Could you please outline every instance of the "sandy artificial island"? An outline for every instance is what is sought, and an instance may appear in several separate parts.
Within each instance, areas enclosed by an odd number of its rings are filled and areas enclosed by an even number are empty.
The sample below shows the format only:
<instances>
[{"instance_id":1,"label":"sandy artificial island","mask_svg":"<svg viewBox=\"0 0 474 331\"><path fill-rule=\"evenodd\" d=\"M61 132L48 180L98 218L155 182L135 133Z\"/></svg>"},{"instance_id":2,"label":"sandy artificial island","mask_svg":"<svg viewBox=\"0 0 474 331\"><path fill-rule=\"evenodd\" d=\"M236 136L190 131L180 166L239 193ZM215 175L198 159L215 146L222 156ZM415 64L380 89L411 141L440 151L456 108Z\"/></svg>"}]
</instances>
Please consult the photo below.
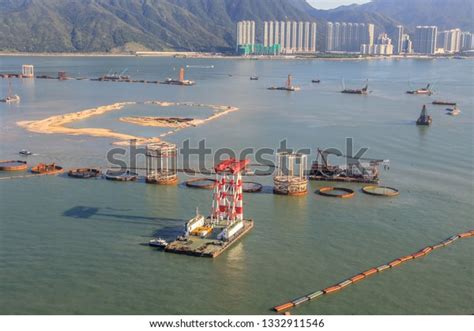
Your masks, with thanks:
<instances>
[{"instance_id":1,"label":"sandy artificial island","mask_svg":"<svg viewBox=\"0 0 474 331\"><path fill-rule=\"evenodd\" d=\"M199 119L179 117L122 117L119 121L145 126L165 127L175 129L162 134L158 137L142 137L116 132L112 130L103 128L73 128L66 126L68 124L94 116L102 115L106 113L123 109L126 106L140 104L137 102L121 102L84 110L78 112L52 116L42 120L32 121L20 121L16 124L34 133L75 135L85 135L97 137L104 137L116 139L115 145L128 145L131 140L136 140L137 145L142 145L150 143L159 142L161 138L185 128L198 126L224 115L230 112L238 110L238 108L229 106L200 104L187 102L183 103L156 101L147 101L143 104L151 104L163 107L174 106L184 106L210 108L214 113L206 119Z\"/></svg>"}]
</instances>

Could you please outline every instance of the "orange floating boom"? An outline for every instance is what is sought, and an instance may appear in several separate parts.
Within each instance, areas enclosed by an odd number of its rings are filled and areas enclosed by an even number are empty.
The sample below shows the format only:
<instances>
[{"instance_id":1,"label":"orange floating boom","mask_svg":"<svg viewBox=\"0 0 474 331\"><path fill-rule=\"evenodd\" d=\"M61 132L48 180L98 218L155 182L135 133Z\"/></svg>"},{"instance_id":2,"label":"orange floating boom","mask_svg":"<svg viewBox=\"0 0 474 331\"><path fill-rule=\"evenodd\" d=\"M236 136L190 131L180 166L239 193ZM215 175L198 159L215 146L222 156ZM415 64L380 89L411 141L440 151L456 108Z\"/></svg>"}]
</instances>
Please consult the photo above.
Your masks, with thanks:
<instances>
[{"instance_id":1,"label":"orange floating boom","mask_svg":"<svg viewBox=\"0 0 474 331\"><path fill-rule=\"evenodd\" d=\"M394 267L404 262L425 256L434 250L448 245L460 238L469 238L474 236L474 229L451 237L433 246L428 246L421 250L411 255L408 255L394 260L387 265L383 265L376 268L372 268L343 281L341 283L325 288L324 290L313 292L307 295L281 305L272 308L277 312L281 312L292 308L296 306L330 293L336 292L352 284L362 280L369 276L388 269L390 267Z\"/></svg>"}]
</instances>

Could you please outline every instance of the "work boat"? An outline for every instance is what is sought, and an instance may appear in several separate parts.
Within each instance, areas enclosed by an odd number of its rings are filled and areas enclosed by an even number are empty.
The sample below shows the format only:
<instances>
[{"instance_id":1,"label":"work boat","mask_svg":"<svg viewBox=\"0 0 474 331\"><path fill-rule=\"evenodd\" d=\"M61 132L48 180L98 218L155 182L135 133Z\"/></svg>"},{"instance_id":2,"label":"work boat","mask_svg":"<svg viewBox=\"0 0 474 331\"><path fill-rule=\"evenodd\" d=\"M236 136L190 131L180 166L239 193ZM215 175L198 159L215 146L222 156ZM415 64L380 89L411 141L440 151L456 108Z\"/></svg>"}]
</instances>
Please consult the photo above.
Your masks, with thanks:
<instances>
[{"instance_id":1,"label":"work boat","mask_svg":"<svg viewBox=\"0 0 474 331\"><path fill-rule=\"evenodd\" d=\"M9 90L8 95L4 98L0 99L0 102L11 103L16 103L20 102L20 96L12 93L11 82L10 80L9 83Z\"/></svg>"},{"instance_id":2,"label":"work boat","mask_svg":"<svg viewBox=\"0 0 474 331\"><path fill-rule=\"evenodd\" d=\"M156 238L149 241L149 246L155 247L164 248L167 246L168 246L168 242L165 240L161 238Z\"/></svg>"}]
</instances>

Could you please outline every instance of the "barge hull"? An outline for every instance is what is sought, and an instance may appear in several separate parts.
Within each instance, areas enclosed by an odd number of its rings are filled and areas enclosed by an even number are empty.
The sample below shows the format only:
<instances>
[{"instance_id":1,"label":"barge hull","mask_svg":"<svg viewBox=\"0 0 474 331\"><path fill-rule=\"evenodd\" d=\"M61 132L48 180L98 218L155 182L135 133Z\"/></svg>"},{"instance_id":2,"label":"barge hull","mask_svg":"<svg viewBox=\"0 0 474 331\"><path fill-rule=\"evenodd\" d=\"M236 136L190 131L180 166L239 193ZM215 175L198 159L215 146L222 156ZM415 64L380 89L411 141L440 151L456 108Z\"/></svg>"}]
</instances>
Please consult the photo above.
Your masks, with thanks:
<instances>
[{"instance_id":1,"label":"barge hull","mask_svg":"<svg viewBox=\"0 0 474 331\"><path fill-rule=\"evenodd\" d=\"M230 240L222 245L213 245L212 242L216 242L216 239L202 239L197 236L190 236L191 240L198 240L202 241L202 245L193 248L188 246L187 244L190 240L183 241L179 241L177 240L171 243L165 248L165 252L178 254L182 254L191 256L200 257L214 258L218 256L234 244L245 235L253 228L254 224L253 220L244 220L244 225L243 229ZM203 245L207 245L206 250L209 246L213 246L212 249L204 252L199 249L203 247Z\"/></svg>"}]
</instances>

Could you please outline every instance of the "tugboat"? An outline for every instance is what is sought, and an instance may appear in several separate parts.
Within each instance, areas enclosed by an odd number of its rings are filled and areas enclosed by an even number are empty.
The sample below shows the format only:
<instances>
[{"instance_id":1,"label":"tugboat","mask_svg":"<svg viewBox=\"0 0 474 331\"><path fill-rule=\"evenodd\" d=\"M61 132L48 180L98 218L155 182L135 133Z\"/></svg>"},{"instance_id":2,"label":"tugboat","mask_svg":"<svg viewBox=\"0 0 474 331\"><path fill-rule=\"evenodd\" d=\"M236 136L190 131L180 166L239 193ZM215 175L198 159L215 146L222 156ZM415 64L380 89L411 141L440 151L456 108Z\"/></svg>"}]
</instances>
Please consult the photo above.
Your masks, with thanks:
<instances>
[{"instance_id":1,"label":"tugboat","mask_svg":"<svg viewBox=\"0 0 474 331\"><path fill-rule=\"evenodd\" d=\"M9 79L9 86L8 95L4 98L0 99L0 102L4 102L9 104L12 103L18 103L20 102L20 98L19 95L14 94L13 95L11 86L11 82Z\"/></svg>"},{"instance_id":2,"label":"tugboat","mask_svg":"<svg viewBox=\"0 0 474 331\"><path fill-rule=\"evenodd\" d=\"M300 90L300 87L292 85L292 76L290 75L288 75L286 86L280 87L269 87L268 90L282 90L291 92Z\"/></svg>"},{"instance_id":3,"label":"tugboat","mask_svg":"<svg viewBox=\"0 0 474 331\"><path fill-rule=\"evenodd\" d=\"M457 106L452 107L454 108L448 108L446 109L447 113L446 114L448 115L455 116L459 115L461 111L457 108Z\"/></svg>"},{"instance_id":4,"label":"tugboat","mask_svg":"<svg viewBox=\"0 0 474 331\"><path fill-rule=\"evenodd\" d=\"M154 247L160 248L164 248L168 246L168 242L165 240L161 238L156 238L149 241L149 246Z\"/></svg>"},{"instance_id":5,"label":"tugboat","mask_svg":"<svg viewBox=\"0 0 474 331\"><path fill-rule=\"evenodd\" d=\"M429 96L433 94L432 90L430 88L431 84L426 84L428 85L424 88L422 88L415 90L411 90L406 92L407 94L418 95L427 95Z\"/></svg>"},{"instance_id":6,"label":"tugboat","mask_svg":"<svg viewBox=\"0 0 474 331\"><path fill-rule=\"evenodd\" d=\"M359 89L346 89L345 86L341 92L342 93L349 94L366 95L368 94L368 82L366 82L366 84L363 88Z\"/></svg>"},{"instance_id":7,"label":"tugboat","mask_svg":"<svg viewBox=\"0 0 474 331\"><path fill-rule=\"evenodd\" d=\"M416 125L420 125L429 126L432 122L432 117L428 115L427 114L426 104L425 106L424 104L420 115L416 122Z\"/></svg>"}]
</instances>

